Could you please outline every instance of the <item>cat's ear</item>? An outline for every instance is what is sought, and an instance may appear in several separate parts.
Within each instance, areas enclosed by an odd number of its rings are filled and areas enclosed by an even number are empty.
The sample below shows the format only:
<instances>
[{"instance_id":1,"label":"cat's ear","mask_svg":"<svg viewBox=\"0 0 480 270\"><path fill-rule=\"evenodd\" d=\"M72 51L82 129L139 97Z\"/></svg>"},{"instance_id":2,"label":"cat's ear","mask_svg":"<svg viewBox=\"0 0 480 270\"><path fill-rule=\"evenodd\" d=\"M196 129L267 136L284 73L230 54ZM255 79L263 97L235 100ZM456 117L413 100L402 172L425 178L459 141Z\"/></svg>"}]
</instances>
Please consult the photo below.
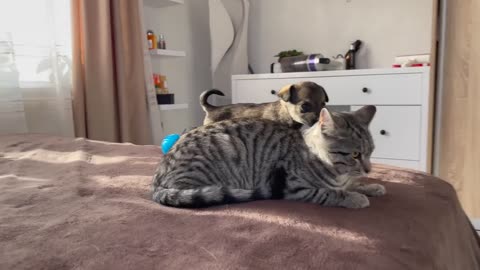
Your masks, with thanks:
<instances>
[{"instance_id":1,"label":"cat's ear","mask_svg":"<svg viewBox=\"0 0 480 270\"><path fill-rule=\"evenodd\" d=\"M364 125L368 126L372 120L376 112L376 107L372 105L368 105L361 108L354 112L355 117Z\"/></svg>"},{"instance_id":2,"label":"cat's ear","mask_svg":"<svg viewBox=\"0 0 480 270\"><path fill-rule=\"evenodd\" d=\"M280 97L283 101L288 102L289 102L293 94L293 91L296 91L296 88L294 84L290 84L292 85L287 85L281 88L281 89L278 93L278 97Z\"/></svg>"},{"instance_id":3,"label":"cat's ear","mask_svg":"<svg viewBox=\"0 0 480 270\"><path fill-rule=\"evenodd\" d=\"M320 111L319 120L319 124L324 127L334 127L335 123L333 118L330 112L325 108L324 108Z\"/></svg>"}]
</instances>

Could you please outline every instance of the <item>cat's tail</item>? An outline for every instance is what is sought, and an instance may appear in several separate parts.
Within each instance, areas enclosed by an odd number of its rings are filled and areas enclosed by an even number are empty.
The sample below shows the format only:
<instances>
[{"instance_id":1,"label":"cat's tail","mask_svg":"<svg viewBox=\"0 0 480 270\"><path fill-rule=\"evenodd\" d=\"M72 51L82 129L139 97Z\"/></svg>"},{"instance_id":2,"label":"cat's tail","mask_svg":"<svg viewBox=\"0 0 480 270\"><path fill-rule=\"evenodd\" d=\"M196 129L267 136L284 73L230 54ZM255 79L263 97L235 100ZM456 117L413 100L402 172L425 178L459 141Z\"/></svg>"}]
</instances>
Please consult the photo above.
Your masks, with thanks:
<instances>
[{"instance_id":1,"label":"cat's tail","mask_svg":"<svg viewBox=\"0 0 480 270\"><path fill-rule=\"evenodd\" d=\"M192 189L180 189L164 188L159 186L155 190L153 196L153 200L158 203L169 206L184 208L194 208L205 207L222 204L235 203L250 201L254 199L255 194L254 190L237 189L215 186L209 186Z\"/></svg>"},{"instance_id":2,"label":"cat's tail","mask_svg":"<svg viewBox=\"0 0 480 270\"><path fill-rule=\"evenodd\" d=\"M204 91L200 96L200 103L204 111L207 112L212 109L216 107L208 103L208 97L213 94L223 96L225 96L224 93L219 90L215 89L211 89L211 90Z\"/></svg>"}]
</instances>

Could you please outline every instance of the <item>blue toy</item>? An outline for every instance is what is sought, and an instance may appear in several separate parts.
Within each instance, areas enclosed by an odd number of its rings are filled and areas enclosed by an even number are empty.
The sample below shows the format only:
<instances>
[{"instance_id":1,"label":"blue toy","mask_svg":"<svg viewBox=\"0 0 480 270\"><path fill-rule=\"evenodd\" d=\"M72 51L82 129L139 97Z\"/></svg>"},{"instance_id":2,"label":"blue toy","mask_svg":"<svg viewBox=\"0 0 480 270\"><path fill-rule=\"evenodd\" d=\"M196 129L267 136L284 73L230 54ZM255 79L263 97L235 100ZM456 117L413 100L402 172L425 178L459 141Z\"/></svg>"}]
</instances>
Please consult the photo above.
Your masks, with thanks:
<instances>
[{"instance_id":1,"label":"blue toy","mask_svg":"<svg viewBox=\"0 0 480 270\"><path fill-rule=\"evenodd\" d=\"M171 135L167 135L163 140L161 145L163 154L165 154L172 148L175 143L179 140L180 136L179 134L169 134Z\"/></svg>"}]
</instances>

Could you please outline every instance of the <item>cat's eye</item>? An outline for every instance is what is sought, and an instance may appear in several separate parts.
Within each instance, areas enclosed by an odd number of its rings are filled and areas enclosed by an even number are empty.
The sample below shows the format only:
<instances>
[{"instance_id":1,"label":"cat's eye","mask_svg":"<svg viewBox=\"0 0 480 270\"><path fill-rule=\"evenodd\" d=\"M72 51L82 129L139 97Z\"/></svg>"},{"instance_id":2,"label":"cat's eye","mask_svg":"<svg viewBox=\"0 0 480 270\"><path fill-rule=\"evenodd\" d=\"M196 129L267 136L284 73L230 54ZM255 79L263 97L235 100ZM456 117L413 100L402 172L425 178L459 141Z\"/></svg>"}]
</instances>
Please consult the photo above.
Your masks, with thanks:
<instances>
[{"instance_id":1,"label":"cat's eye","mask_svg":"<svg viewBox=\"0 0 480 270\"><path fill-rule=\"evenodd\" d=\"M309 103L306 102L302 104L301 107L301 111L302 113L311 112L312 108L312 105Z\"/></svg>"},{"instance_id":2,"label":"cat's eye","mask_svg":"<svg viewBox=\"0 0 480 270\"><path fill-rule=\"evenodd\" d=\"M358 152L353 152L352 155L353 158L358 159L360 157L360 153Z\"/></svg>"}]
</instances>

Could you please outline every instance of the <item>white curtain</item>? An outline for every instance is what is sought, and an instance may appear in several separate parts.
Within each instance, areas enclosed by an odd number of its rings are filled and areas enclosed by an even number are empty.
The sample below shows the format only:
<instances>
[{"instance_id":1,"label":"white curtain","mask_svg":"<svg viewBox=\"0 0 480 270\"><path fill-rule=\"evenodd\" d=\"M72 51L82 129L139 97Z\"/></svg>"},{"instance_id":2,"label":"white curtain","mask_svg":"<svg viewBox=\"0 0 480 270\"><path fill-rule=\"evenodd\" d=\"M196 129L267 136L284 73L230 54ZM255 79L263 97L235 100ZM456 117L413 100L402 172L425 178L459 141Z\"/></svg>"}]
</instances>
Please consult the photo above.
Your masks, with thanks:
<instances>
[{"instance_id":1,"label":"white curtain","mask_svg":"<svg viewBox=\"0 0 480 270\"><path fill-rule=\"evenodd\" d=\"M43 133L55 135L73 136L73 127L71 105L71 13L69 0L0 0L0 134L11 133Z\"/></svg>"}]
</instances>

